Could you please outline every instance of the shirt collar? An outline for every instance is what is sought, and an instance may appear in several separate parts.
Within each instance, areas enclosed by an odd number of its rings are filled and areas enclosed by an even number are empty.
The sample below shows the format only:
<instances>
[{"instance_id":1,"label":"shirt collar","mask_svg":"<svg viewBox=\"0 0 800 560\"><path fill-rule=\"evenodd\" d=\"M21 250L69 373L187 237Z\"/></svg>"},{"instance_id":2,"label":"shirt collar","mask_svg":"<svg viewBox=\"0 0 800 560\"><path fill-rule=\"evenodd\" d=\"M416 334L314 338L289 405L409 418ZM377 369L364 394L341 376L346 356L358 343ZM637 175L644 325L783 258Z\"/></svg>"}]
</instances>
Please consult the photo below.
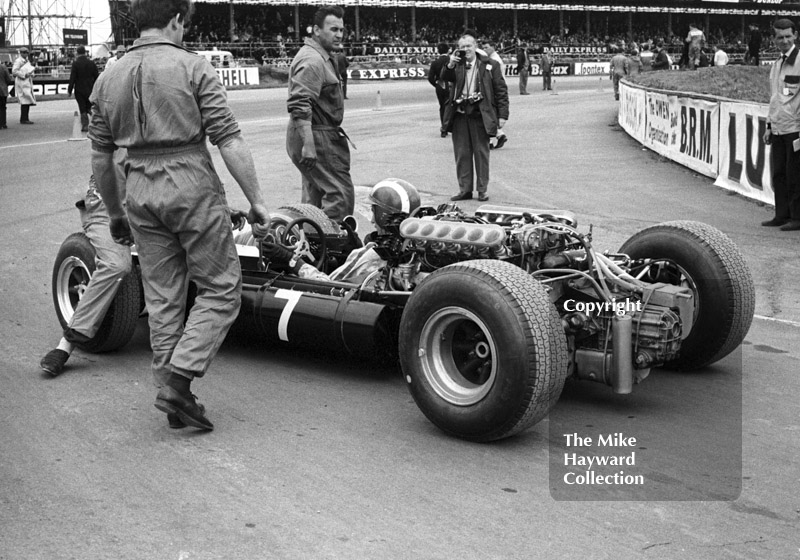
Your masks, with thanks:
<instances>
[{"instance_id":1,"label":"shirt collar","mask_svg":"<svg viewBox=\"0 0 800 560\"><path fill-rule=\"evenodd\" d=\"M146 37L141 37L135 40L133 44L127 51L129 53L133 50L142 47L159 44L168 45L184 50L188 52L193 52L180 45L179 45L162 37L154 36L144 36Z\"/></svg>"},{"instance_id":2,"label":"shirt collar","mask_svg":"<svg viewBox=\"0 0 800 560\"><path fill-rule=\"evenodd\" d=\"M315 38L311 37L312 38L306 37L304 40L304 44L313 48L320 53L320 54L326 62L331 58L330 54Z\"/></svg>"}]
</instances>

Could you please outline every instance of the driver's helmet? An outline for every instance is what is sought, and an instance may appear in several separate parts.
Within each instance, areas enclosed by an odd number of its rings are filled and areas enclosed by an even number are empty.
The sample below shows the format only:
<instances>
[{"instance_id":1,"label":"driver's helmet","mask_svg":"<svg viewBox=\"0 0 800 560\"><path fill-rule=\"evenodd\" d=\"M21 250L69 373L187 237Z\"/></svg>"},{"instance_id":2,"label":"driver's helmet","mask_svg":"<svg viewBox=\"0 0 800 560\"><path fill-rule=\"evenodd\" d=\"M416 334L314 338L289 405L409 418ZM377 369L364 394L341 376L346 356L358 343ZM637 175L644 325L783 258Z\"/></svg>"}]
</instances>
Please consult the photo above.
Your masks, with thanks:
<instances>
[{"instance_id":1,"label":"driver's helmet","mask_svg":"<svg viewBox=\"0 0 800 560\"><path fill-rule=\"evenodd\" d=\"M386 220L389 215L401 212L409 214L420 207L421 201L417 189L407 181L395 178L387 178L377 183L372 189L369 196L376 226L384 228Z\"/></svg>"}]
</instances>

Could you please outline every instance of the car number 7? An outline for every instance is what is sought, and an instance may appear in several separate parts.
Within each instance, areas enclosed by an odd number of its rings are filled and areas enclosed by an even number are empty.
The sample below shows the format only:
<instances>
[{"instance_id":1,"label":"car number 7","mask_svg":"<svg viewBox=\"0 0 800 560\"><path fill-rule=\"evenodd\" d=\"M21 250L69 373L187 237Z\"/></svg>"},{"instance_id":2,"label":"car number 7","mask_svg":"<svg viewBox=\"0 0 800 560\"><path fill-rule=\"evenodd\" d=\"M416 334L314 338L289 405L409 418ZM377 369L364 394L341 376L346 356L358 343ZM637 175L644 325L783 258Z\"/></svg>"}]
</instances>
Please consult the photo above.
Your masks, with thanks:
<instances>
[{"instance_id":1,"label":"car number 7","mask_svg":"<svg viewBox=\"0 0 800 560\"><path fill-rule=\"evenodd\" d=\"M288 300L281 314L278 325L278 332L280 340L289 342L288 333L288 325L291 314L302 296L302 292L285 289L278 289L275 294L275 298Z\"/></svg>"}]
</instances>

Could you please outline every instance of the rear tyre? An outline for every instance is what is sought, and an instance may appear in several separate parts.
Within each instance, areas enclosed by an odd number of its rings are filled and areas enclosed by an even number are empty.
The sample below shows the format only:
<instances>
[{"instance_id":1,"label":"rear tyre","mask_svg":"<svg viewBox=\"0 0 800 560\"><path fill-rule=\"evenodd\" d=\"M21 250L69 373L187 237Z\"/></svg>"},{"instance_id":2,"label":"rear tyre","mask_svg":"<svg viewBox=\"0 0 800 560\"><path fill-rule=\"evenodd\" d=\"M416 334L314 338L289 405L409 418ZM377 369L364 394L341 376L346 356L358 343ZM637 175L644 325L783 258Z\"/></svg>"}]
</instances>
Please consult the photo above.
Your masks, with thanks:
<instances>
[{"instance_id":1,"label":"rear tyre","mask_svg":"<svg viewBox=\"0 0 800 560\"><path fill-rule=\"evenodd\" d=\"M698 369L722 359L740 345L747 333L753 319L755 304L755 292L751 274L738 248L724 233L706 224L689 221L674 221L653 226L636 233L619 250L634 259L642 259L641 263L634 263L631 274L646 282L662 282L691 288L696 300L694 323L688 337L683 341L679 357L664 366L674 369L690 370Z\"/></svg>"},{"instance_id":2,"label":"rear tyre","mask_svg":"<svg viewBox=\"0 0 800 560\"><path fill-rule=\"evenodd\" d=\"M568 359L566 338L559 318L544 288L518 267L501 261L477 260L450 265L436 271L416 288L406 306L401 319L399 344L401 365L414 400L430 421L448 434L472 441L483 442L505 438L531 427L543 418L556 403L566 379Z\"/></svg>"},{"instance_id":3,"label":"rear tyre","mask_svg":"<svg viewBox=\"0 0 800 560\"><path fill-rule=\"evenodd\" d=\"M66 238L59 250L54 264L52 278L52 288L55 310L62 329L66 329L85 290L95 269L95 251L88 237L83 233L74 233ZM96 335L89 342L76 345L81 349L93 353L108 352L122 347L133 337L142 303L142 297L138 269L134 266L134 271L127 275L122 281L115 297Z\"/></svg>"}]
</instances>

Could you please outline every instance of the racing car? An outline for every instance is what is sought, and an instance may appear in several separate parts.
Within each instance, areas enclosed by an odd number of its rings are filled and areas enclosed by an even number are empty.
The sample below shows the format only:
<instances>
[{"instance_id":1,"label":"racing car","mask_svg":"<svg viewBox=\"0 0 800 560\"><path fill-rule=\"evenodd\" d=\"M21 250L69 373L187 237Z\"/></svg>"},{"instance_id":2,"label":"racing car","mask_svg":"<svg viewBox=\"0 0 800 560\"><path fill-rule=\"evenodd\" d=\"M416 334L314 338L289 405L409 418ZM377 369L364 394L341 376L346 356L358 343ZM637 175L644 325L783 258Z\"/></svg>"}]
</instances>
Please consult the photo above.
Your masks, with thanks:
<instances>
[{"instance_id":1,"label":"racing car","mask_svg":"<svg viewBox=\"0 0 800 560\"><path fill-rule=\"evenodd\" d=\"M600 382L620 394L627 394L656 367L696 371L723 358L740 345L752 322L755 298L752 278L740 251L723 232L697 221L673 221L641 229L614 252L596 250L591 230L582 233L572 212L485 204L469 213L455 205L423 206L414 186L397 178L376 183L370 194L376 230L361 241L349 222L333 223L319 208L304 204L289 205L273 213L269 234L259 239L246 232L236 238L243 278L242 306L238 321L267 342L340 349L359 356L394 355L416 404L430 421L449 435L481 443L512 436L538 423L556 403L567 379ZM66 326L94 269L94 252L85 234L71 234L61 246L53 269L53 297L59 321ZM139 315L145 312L137 256L133 251L134 269L122 284L98 334L82 348L96 353L118 349L130 340Z\"/></svg>"}]
</instances>

